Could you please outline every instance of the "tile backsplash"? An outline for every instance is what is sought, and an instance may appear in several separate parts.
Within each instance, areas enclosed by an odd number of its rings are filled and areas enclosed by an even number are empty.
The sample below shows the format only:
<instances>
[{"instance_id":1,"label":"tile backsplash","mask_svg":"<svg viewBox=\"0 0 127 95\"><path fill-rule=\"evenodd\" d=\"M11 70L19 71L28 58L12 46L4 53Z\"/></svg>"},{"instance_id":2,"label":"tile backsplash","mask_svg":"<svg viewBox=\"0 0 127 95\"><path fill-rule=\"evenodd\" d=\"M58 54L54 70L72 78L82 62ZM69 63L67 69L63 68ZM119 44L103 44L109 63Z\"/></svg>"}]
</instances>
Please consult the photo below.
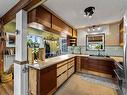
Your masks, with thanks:
<instances>
[{"instance_id":1,"label":"tile backsplash","mask_svg":"<svg viewBox=\"0 0 127 95\"><path fill-rule=\"evenodd\" d=\"M123 56L123 48L119 46L105 46L105 51L101 51L100 54L102 55L115 56ZM70 53L81 54L79 53L83 54L90 55L92 54L97 55L98 53L98 51L86 51L86 47L84 46L69 46L68 48L68 52Z\"/></svg>"}]
</instances>

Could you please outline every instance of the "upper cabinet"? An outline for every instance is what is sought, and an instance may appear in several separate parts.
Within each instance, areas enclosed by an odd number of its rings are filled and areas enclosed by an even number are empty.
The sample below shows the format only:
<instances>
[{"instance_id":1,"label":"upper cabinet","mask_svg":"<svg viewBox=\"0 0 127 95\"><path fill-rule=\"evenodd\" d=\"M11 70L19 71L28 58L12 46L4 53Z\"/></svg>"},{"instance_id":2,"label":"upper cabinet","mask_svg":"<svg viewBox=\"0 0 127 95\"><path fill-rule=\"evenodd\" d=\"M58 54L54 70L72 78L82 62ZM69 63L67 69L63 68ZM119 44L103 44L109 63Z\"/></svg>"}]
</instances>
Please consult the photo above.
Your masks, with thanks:
<instances>
[{"instance_id":1,"label":"upper cabinet","mask_svg":"<svg viewBox=\"0 0 127 95\"><path fill-rule=\"evenodd\" d=\"M51 28L51 13L49 12L41 6L37 7L36 9L34 9L28 13L28 23L36 22L37 23L41 24L50 28Z\"/></svg>"},{"instance_id":2,"label":"upper cabinet","mask_svg":"<svg viewBox=\"0 0 127 95\"><path fill-rule=\"evenodd\" d=\"M37 22L44 25L48 27L51 27L51 13L49 12L41 6L37 8L37 15L36 13L37 17Z\"/></svg>"},{"instance_id":3,"label":"upper cabinet","mask_svg":"<svg viewBox=\"0 0 127 95\"><path fill-rule=\"evenodd\" d=\"M59 32L63 32L67 34L68 35L72 36L72 28L70 27L65 23L57 17L53 15L52 16L52 28L59 31Z\"/></svg>"},{"instance_id":4,"label":"upper cabinet","mask_svg":"<svg viewBox=\"0 0 127 95\"><path fill-rule=\"evenodd\" d=\"M72 36L76 38L77 36L77 30L73 29L73 31Z\"/></svg>"},{"instance_id":5,"label":"upper cabinet","mask_svg":"<svg viewBox=\"0 0 127 95\"><path fill-rule=\"evenodd\" d=\"M59 34L63 34L63 33L70 36L73 36L73 31L72 27L71 27L63 21L56 16L54 15L46 9L41 6L38 7L34 9L28 13L28 23L30 24L34 22L34 26L36 22L36 26L38 24L40 24L45 27L43 28L46 30L52 31L56 31L58 33L59 31ZM74 32L75 37L76 37L76 33Z\"/></svg>"},{"instance_id":6,"label":"upper cabinet","mask_svg":"<svg viewBox=\"0 0 127 95\"><path fill-rule=\"evenodd\" d=\"M124 25L123 18L120 23L119 28L120 33L119 34L119 38L120 46L123 46L123 40L124 36L123 38L124 30Z\"/></svg>"},{"instance_id":7,"label":"upper cabinet","mask_svg":"<svg viewBox=\"0 0 127 95\"><path fill-rule=\"evenodd\" d=\"M52 28L55 30L57 30L61 32L64 31L64 24L60 19L53 15L52 16Z\"/></svg>"}]
</instances>

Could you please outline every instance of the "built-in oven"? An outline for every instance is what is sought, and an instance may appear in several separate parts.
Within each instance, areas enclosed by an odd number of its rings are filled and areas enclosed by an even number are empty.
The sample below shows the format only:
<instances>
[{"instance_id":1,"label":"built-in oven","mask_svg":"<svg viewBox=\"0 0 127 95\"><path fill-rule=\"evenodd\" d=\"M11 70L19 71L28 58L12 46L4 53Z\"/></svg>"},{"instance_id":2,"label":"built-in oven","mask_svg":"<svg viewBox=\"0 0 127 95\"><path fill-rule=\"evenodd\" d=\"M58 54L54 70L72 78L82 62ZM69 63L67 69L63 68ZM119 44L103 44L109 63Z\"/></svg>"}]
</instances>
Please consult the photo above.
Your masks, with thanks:
<instances>
[{"instance_id":1,"label":"built-in oven","mask_svg":"<svg viewBox=\"0 0 127 95\"><path fill-rule=\"evenodd\" d=\"M114 71L115 73L115 83L117 84L118 90L119 95L123 95L123 91L122 90L123 86L124 72L123 65L122 67L121 63L117 63L116 61L116 67Z\"/></svg>"}]
</instances>

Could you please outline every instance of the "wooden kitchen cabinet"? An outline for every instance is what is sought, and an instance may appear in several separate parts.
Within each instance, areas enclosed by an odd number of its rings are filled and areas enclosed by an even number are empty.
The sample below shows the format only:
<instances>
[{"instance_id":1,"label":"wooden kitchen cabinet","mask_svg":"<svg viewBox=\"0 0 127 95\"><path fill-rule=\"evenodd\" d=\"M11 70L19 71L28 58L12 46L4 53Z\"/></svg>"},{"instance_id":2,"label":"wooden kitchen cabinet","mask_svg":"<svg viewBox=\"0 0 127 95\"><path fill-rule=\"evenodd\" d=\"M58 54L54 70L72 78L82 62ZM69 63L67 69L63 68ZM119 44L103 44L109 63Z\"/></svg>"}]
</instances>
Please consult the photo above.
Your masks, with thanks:
<instances>
[{"instance_id":1,"label":"wooden kitchen cabinet","mask_svg":"<svg viewBox=\"0 0 127 95\"><path fill-rule=\"evenodd\" d=\"M64 33L68 35L72 36L72 28L66 24L61 20L57 17L53 15L52 16L52 29L57 30L62 33Z\"/></svg>"},{"instance_id":2,"label":"wooden kitchen cabinet","mask_svg":"<svg viewBox=\"0 0 127 95\"><path fill-rule=\"evenodd\" d=\"M57 30L60 32L64 31L64 29L63 24L64 24L60 19L53 15L52 16L52 29Z\"/></svg>"},{"instance_id":3,"label":"wooden kitchen cabinet","mask_svg":"<svg viewBox=\"0 0 127 95\"><path fill-rule=\"evenodd\" d=\"M71 76L75 71L75 58L71 58L73 59L70 59L66 61L62 62L58 64L57 65L57 88L58 88Z\"/></svg>"},{"instance_id":4,"label":"wooden kitchen cabinet","mask_svg":"<svg viewBox=\"0 0 127 95\"><path fill-rule=\"evenodd\" d=\"M67 64L66 64L58 68L57 69L57 76L58 76L64 72L67 71Z\"/></svg>"},{"instance_id":5,"label":"wooden kitchen cabinet","mask_svg":"<svg viewBox=\"0 0 127 95\"><path fill-rule=\"evenodd\" d=\"M49 12L41 6L38 7L29 12L28 13L28 23L30 23L35 22L47 27L51 28L51 13Z\"/></svg>"},{"instance_id":6,"label":"wooden kitchen cabinet","mask_svg":"<svg viewBox=\"0 0 127 95\"><path fill-rule=\"evenodd\" d=\"M29 82L29 90L30 94L35 95L49 95L47 94L51 95L56 89L57 85L57 67L58 66L55 65L51 66L47 68L41 70L37 70L30 68L29 71L29 79L30 77Z\"/></svg>"},{"instance_id":7,"label":"wooden kitchen cabinet","mask_svg":"<svg viewBox=\"0 0 127 95\"><path fill-rule=\"evenodd\" d=\"M53 94L66 80L70 78L70 77L75 71L75 58L71 58L69 59L68 59L64 61L58 63L54 65L47 67L43 69L43 68L41 69L29 68L29 94L32 95L53 95Z\"/></svg>"},{"instance_id":8,"label":"wooden kitchen cabinet","mask_svg":"<svg viewBox=\"0 0 127 95\"><path fill-rule=\"evenodd\" d=\"M88 57L81 57L81 65L80 69L83 70L81 69L85 69L89 68Z\"/></svg>"},{"instance_id":9,"label":"wooden kitchen cabinet","mask_svg":"<svg viewBox=\"0 0 127 95\"><path fill-rule=\"evenodd\" d=\"M76 38L77 36L77 30L73 29L73 35L72 36Z\"/></svg>"},{"instance_id":10,"label":"wooden kitchen cabinet","mask_svg":"<svg viewBox=\"0 0 127 95\"><path fill-rule=\"evenodd\" d=\"M119 40L120 46L124 47L123 46L123 42L124 34L124 24L123 19L122 19L119 26Z\"/></svg>"},{"instance_id":11,"label":"wooden kitchen cabinet","mask_svg":"<svg viewBox=\"0 0 127 95\"><path fill-rule=\"evenodd\" d=\"M34 9L29 12L28 13L28 22L29 26L31 23L33 27L33 25L36 26L41 26L42 28L42 30L46 30L47 31L56 33L62 35L60 34L65 34L67 35L76 37L76 33L75 29L73 34L73 30L72 27L71 27L66 23L60 19L58 19L60 18L54 15L45 8L41 6L38 6L38 7Z\"/></svg>"},{"instance_id":12,"label":"wooden kitchen cabinet","mask_svg":"<svg viewBox=\"0 0 127 95\"><path fill-rule=\"evenodd\" d=\"M67 71L64 72L64 73L60 75L57 79L57 88L61 86L67 79L68 78L67 73Z\"/></svg>"},{"instance_id":13,"label":"wooden kitchen cabinet","mask_svg":"<svg viewBox=\"0 0 127 95\"><path fill-rule=\"evenodd\" d=\"M87 57L81 57L81 71L86 70L88 70L98 72L108 74L112 74L110 75L114 76L114 71L115 67L114 62L112 59L101 58Z\"/></svg>"},{"instance_id":14,"label":"wooden kitchen cabinet","mask_svg":"<svg viewBox=\"0 0 127 95\"><path fill-rule=\"evenodd\" d=\"M77 38L71 36L67 36L67 46L77 46Z\"/></svg>"},{"instance_id":15,"label":"wooden kitchen cabinet","mask_svg":"<svg viewBox=\"0 0 127 95\"><path fill-rule=\"evenodd\" d=\"M76 71L79 72L81 71L81 57L77 56L76 59Z\"/></svg>"}]
</instances>

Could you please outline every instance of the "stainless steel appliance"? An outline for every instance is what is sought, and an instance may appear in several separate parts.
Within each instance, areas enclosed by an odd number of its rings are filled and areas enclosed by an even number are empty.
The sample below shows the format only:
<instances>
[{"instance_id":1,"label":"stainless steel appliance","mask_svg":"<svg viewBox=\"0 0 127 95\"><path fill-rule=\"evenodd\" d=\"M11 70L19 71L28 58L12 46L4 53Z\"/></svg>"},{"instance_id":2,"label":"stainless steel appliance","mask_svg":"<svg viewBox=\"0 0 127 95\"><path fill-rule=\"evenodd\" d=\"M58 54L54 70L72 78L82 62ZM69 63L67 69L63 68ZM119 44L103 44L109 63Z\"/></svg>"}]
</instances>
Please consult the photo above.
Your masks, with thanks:
<instances>
[{"instance_id":1,"label":"stainless steel appliance","mask_svg":"<svg viewBox=\"0 0 127 95\"><path fill-rule=\"evenodd\" d=\"M125 95L127 95L127 12L124 17L124 65L123 63L124 69L124 76L122 84L122 90L124 94Z\"/></svg>"}]
</instances>

